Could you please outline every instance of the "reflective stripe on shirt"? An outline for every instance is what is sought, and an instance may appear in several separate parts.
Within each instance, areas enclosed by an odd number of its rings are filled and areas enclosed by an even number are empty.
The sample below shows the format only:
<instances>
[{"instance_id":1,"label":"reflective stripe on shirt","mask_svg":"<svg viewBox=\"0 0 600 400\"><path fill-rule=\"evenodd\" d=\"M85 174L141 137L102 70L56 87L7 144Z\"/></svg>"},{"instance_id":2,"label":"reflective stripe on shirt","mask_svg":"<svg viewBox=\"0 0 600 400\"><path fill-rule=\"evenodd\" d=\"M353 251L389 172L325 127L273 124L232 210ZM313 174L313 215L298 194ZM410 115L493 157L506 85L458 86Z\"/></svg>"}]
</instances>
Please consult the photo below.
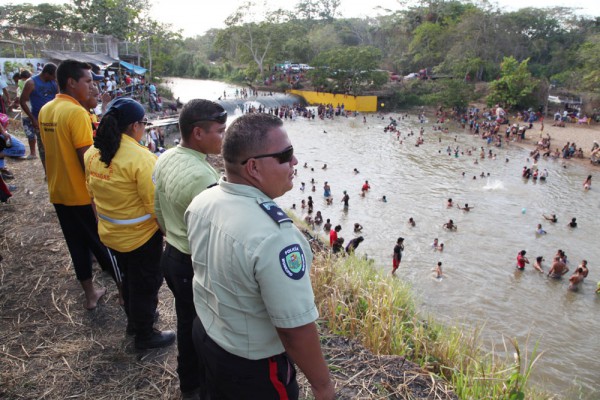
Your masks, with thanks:
<instances>
[{"instance_id":1,"label":"reflective stripe on shirt","mask_svg":"<svg viewBox=\"0 0 600 400\"><path fill-rule=\"evenodd\" d=\"M151 218L151 214L146 214L140 217L131 219L122 219L124 220L114 219L109 217L98 213L98 217L106 221L119 225L127 225L139 223L143 222Z\"/></svg>"}]
</instances>

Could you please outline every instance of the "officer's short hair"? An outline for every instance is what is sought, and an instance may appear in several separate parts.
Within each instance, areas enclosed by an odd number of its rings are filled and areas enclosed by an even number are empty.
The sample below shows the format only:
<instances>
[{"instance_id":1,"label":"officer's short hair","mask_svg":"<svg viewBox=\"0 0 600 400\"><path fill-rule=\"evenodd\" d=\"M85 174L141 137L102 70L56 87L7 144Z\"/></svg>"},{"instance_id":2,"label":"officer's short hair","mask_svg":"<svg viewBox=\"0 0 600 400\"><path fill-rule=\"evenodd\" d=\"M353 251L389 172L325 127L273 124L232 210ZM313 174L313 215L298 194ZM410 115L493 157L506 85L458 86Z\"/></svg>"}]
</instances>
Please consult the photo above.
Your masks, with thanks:
<instances>
[{"instance_id":1,"label":"officer's short hair","mask_svg":"<svg viewBox=\"0 0 600 400\"><path fill-rule=\"evenodd\" d=\"M225 161L229 163L239 163L249 157L255 156L263 151L266 143L266 139L268 132L283 125L283 121L274 115L262 113L246 114L236 119L227 129L222 146L222 154Z\"/></svg>"},{"instance_id":2,"label":"officer's short hair","mask_svg":"<svg viewBox=\"0 0 600 400\"><path fill-rule=\"evenodd\" d=\"M209 130L212 123L214 123L214 120L207 120L207 118L214 118L213 116L225 111L221 105L212 101L203 99L193 99L186 103L181 110L179 118L179 127L183 139L187 140L190 136L195 126L199 126L205 130Z\"/></svg>"}]
</instances>

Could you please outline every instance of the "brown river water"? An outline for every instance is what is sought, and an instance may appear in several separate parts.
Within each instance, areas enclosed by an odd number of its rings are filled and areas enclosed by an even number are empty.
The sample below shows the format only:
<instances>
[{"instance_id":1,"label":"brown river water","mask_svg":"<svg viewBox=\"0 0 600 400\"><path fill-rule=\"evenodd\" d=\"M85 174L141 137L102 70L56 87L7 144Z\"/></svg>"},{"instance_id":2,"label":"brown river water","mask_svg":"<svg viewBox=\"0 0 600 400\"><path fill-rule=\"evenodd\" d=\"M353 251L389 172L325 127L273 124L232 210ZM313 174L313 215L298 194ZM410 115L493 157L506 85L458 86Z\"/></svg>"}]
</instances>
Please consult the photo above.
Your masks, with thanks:
<instances>
[{"instance_id":1,"label":"brown river water","mask_svg":"<svg viewBox=\"0 0 600 400\"><path fill-rule=\"evenodd\" d=\"M538 168L549 170L547 182L522 180L521 169L532 164L528 151L513 144L500 148L490 146L452 123L446 124L450 133L435 132L430 121L421 124L413 111L409 118L402 120L397 112L383 116L369 115L365 124L362 116L324 120L307 120L300 117L284 123L299 161L294 188L276 201L287 210L295 203L297 216L304 216L299 203L310 195L325 219L342 226L340 234L346 242L358 235L352 231L355 221L363 225L363 240L356 253L369 257L388 275L391 270L392 251L397 237L403 236L405 248L397 277L411 283L421 311L448 325L459 325L468 329L481 328L486 349L505 354L504 339L515 338L523 352L531 353L536 343L543 356L534 369L531 380L536 386L569 399L600 399L600 296L594 293L600 277L599 215L600 209L600 182L596 181L588 192L581 185L588 174L599 176L595 167L556 160L540 160ZM537 256L544 256L543 268L547 271L558 248L568 255L569 277L583 259L587 259L590 273L578 292L567 291L568 279L553 280L527 266L524 272L515 270L516 255L523 248L532 264ZM176 79L172 90L185 101L196 96L217 100L213 94L232 89L224 83L215 91L215 82L196 81L178 85ZM390 116L397 119L402 138L402 145L394 133L383 133ZM448 198L461 205L467 203L474 208L469 212L445 207ZM332 187L333 205L327 205L323 196L324 181ZM439 260L443 262L443 280L434 279L432 270ZM451 218L458 225L458 231L449 232L441 226ZM496 154L496 158L479 159L480 146ZM435 237L446 246L443 252L434 251L430 246ZM350 194L350 207L345 211L341 201L343 189ZM421 126L425 129L423 146L414 146ZM360 197L360 189L366 179L372 187L365 197ZM558 215L558 223L552 224L542 218L542 213ZM456 157L447 153L448 146L465 152ZM535 232L538 222L548 232L540 237ZM577 218L578 227L573 229L566 226L573 216ZM306 182L306 191L300 191L300 182ZM508 357L515 350L508 344ZM470 157L466 152L470 148L476 148ZM407 224L411 216L417 226ZM312 192L312 178L317 191ZM387 202L379 201L385 194Z\"/></svg>"}]
</instances>

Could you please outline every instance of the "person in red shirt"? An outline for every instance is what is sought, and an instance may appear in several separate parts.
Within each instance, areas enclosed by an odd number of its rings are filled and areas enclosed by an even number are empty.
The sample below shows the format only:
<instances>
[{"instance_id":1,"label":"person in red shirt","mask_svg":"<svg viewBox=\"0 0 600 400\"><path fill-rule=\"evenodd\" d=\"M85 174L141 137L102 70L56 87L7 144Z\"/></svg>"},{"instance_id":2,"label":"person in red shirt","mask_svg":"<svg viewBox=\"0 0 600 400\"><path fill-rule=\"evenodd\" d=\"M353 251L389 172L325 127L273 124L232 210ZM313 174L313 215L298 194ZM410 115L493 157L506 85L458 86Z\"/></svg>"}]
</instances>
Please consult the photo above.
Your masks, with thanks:
<instances>
[{"instance_id":1,"label":"person in red shirt","mask_svg":"<svg viewBox=\"0 0 600 400\"><path fill-rule=\"evenodd\" d=\"M517 266L516 268L520 270L524 270L525 266L525 264L529 264L529 260L525 257L526 252L525 250L521 250L518 254L517 257Z\"/></svg>"},{"instance_id":2,"label":"person in red shirt","mask_svg":"<svg viewBox=\"0 0 600 400\"><path fill-rule=\"evenodd\" d=\"M370 189L370 184L369 186L368 180L366 180L362 187L361 191L363 195Z\"/></svg>"},{"instance_id":3,"label":"person in red shirt","mask_svg":"<svg viewBox=\"0 0 600 400\"><path fill-rule=\"evenodd\" d=\"M342 228L340 227L342 226L338 225L334 227L336 228L330 230L330 246L333 247L333 244L337 241L338 237L338 232L340 232Z\"/></svg>"}]
</instances>

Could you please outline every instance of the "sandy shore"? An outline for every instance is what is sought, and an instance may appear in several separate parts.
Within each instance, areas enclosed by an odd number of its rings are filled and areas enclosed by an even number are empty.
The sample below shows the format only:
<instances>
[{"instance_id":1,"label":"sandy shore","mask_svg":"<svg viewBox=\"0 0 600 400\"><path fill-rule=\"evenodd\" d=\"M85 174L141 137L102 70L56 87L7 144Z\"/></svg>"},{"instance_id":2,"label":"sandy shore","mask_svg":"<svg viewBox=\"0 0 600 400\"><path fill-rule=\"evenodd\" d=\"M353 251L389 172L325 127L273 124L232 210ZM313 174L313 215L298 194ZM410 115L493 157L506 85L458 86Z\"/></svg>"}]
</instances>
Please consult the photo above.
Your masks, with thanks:
<instances>
[{"instance_id":1,"label":"sandy shore","mask_svg":"<svg viewBox=\"0 0 600 400\"><path fill-rule=\"evenodd\" d=\"M600 125L596 124L592 125L580 125L573 123L569 123L564 127L551 126L552 121L545 121L544 128L542 134L545 138L549 134L551 138L551 149L554 150L557 148L561 149L568 142L575 142L577 148L582 148L584 153L584 161L589 161L590 151L594 141L600 142ZM541 123L535 122L533 129L527 131L526 135L528 144L534 146L539 139L540 135Z\"/></svg>"}]
</instances>

